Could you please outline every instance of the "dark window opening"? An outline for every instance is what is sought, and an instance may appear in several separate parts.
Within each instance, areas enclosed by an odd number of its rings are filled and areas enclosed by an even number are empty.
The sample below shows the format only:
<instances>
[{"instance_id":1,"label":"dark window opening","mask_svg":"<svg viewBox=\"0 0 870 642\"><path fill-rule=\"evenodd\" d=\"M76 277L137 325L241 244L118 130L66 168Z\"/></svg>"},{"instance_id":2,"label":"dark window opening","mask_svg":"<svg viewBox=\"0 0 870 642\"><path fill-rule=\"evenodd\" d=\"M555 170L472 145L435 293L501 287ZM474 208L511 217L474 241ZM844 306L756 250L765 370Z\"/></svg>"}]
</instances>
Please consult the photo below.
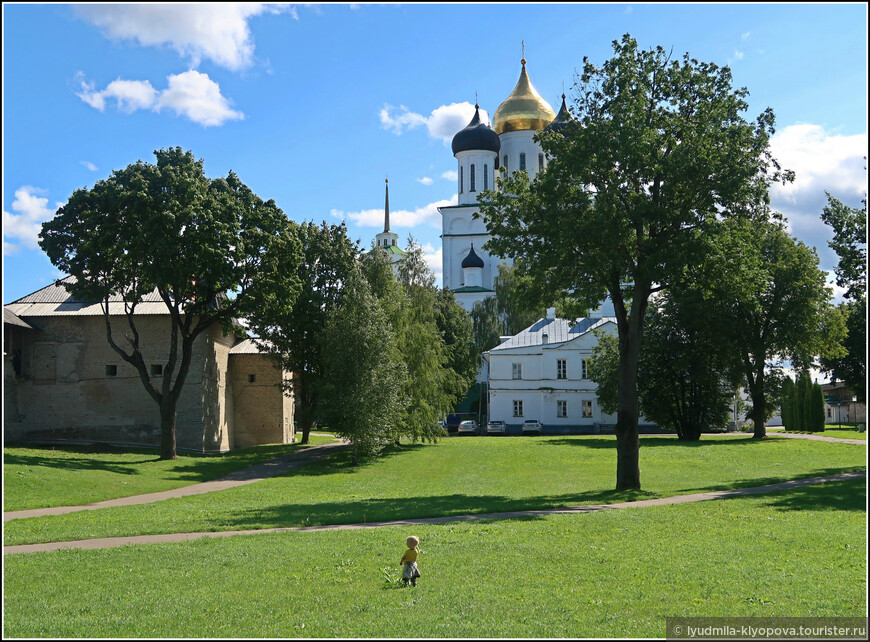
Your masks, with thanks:
<instances>
[{"instance_id":1,"label":"dark window opening","mask_svg":"<svg viewBox=\"0 0 870 642\"><path fill-rule=\"evenodd\" d=\"M163 365L161 364L152 364L151 367L151 375L158 376L162 376L163 372Z\"/></svg>"},{"instance_id":2,"label":"dark window opening","mask_svg":"<svg viewBox=\"0 0 870 642\"><path fill-rule=\"evenodd\" d=\"M249 374L248 377L248 382L251 383L255 383L256 379L256 375L254 374Z\"/></svg>"},{"instance_id":3,"label":"dark window opening","mask_svg":"<svg viewBox=\"0 0 870 642\"><path fill-rule=\"evenodd\" d=\"M108 376L113 376L111 377L117 376L117 365L109 364L108 363L105 367L105 375Z\"/></svg>"}]
</instances>

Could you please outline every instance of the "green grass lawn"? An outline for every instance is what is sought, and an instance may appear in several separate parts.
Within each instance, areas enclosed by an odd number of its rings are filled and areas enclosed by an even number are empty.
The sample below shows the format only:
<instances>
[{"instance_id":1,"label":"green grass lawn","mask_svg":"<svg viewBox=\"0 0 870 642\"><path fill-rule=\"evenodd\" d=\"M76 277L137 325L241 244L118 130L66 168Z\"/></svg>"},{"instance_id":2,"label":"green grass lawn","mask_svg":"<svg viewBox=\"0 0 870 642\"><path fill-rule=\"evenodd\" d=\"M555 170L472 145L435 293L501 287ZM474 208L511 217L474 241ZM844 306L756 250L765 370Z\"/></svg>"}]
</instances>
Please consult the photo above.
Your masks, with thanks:
<instances>
[{"instance_id":1,"label":"green grass lawn","mask_svg":"<svg viewBox=\"0 0 870 642\"><path fill-rule=\"evenodd\" d=\"M302 448L299 444L282 445L268 445L237 449L221 455L194 455L181 453L176 460L161 461L155 449L120 449L109 447L83 447L67 446L52 448L4 447L4 511L87 504L99 501L138 494L157 492L215 479L229 473ZM332 437L311 437L311 445L332 442Z\"/></svg>"},{"instance_id":2,"label":"green grass lawn","mask_svg":"<svg viewBox=\"0 0 870 642\"><path fill-rule=\"evenodd\" d=\"M667 616L866 616L866 482L862 479L796 489L780 493L698 503L537 518L347 531L281 533L179 543L5 556L4 563L4 636L17 638L312 637L438 637L531 638L664 637ZM406 536L420 536L419 587L395 588L385 581L383 572L396 579ZM641 453L649 485L660 484L667 474L653 472L655 445ZM407 496L424 494L423 464L402 474L417 485L406 489ZM309 489L330 480L328 472L309 478ZM547 446L541 441L543 452L578 446ZM694 456L723 445L696 448ZM346 484L364 473L346 473ZM399 476L391 462L383 468ZM482 487L457 492L483 493ZM440 445L431 452L451 452ZM820 460L831 458L820 448Z\"/></svg>"},{"instance_id":3,"label":"green grass lawn","mask_svg":"<svg viewBox=\"0 0 870 642\"><path fill-rule=\"evenodd\" d=\"M759 441L745 435L705 437L699 442L681 443L673 437L647 436L641 438L640 466L643 491L614 492L616 460L614 437L482 437L445 439L434 445L403 445L376 462L356 467L348 465L349 452L339 452L280 477L217 493L173 499L154 504L113 508L6 522L4 530L5 545L159 533L233 530L289 526L367 522L407 518L549 508L660 497L695 492L762 485L789 479L865 469L866 446L771 437Z\"/></svg>"}]
</instances>

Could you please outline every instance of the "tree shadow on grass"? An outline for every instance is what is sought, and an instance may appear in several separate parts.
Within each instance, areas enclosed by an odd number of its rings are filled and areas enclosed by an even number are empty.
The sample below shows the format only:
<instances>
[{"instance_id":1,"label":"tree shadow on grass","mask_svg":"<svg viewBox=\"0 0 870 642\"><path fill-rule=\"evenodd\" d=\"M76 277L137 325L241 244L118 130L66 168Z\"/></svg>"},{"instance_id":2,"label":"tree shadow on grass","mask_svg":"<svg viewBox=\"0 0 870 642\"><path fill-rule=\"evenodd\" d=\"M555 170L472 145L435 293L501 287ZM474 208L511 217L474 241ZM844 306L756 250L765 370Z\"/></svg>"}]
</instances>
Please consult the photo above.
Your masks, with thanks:
<instances>
[{"instance_id":1,"label":"tree shadow on grass","mask_svg":"<svg viewBox=\"0 0 870 642\"><path fill-rule=\"evenodd\" d=\"M840 511L866 511L866 495L867 485L866 478L856 478L829 482L822 484L800 487L763 495L740 495L730 499L734 499L754 497L763 497L765 505L785 511L802 511L806 510L817 511L835 510Z\"/></svg>"},{"instance_id":2,"label":"tree shadow on grass","mask_svg":"<svg viewBox=\"0 0 870 642\"><path fill-rule=\"evenodd\" d=\"M11 453L7 450L4 454L3 462L5 466L39 467L60 469L74 471L104 471L118 474L135 475L142 474L142 470L138 468L139 465L159 460L159 457L147 456L143 454L142 458L125 462L114 462L102 460L91 457L66 457L58 458L35 455L30 455ZM86 454L95 454L92 450L85 451L79 450L64 449L65 451ZM105 453L105 450L95 452Z\"/></svg>"},{"instance_id":3,"label":"tree shadow on grass","mask_svg":"<svg viewBox=\"0 0 870 642\"><path fill-rule=\"evenodd\" d=\"M846 467L817 469L797 475L784 475L735 480L725 483L714 484L680 491L680 495L717 491L738 490L744 488L751 488L811 478L835 475L852 472L861 472L867 470L862 466L844 466ZM840 484L846 481L850 482L855 481L850 479L827 482L778 492L791 492L804 489L825 487L834 484ZM863 477L857 479L862 484L866 483Z\"/></svg>"}]
</instances>

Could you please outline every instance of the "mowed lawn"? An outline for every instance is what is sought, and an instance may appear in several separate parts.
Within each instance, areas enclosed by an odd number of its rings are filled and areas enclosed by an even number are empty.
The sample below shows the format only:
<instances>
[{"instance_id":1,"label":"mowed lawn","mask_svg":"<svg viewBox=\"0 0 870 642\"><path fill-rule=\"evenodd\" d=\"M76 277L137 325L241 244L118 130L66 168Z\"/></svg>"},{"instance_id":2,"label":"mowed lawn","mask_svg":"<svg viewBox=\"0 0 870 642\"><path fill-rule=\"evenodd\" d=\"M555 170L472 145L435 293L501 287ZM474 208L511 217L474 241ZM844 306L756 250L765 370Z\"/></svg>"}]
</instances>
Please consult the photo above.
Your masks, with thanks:
<instances>
[{"instance_id":1,"label":"mowed lawn","mask_svg":"<svg viewBox=\"0 0 870 642\"><path fill-rule=\"evenodd\" d=\"M110 447L67 446L54 448L4 447L4 512L59 506L79 505L138 494L157 492L215 479L232 472L307 447L298 444L268 445L237 449L221 455L197 455L180 452L176 460L159 460L159 453L153 449L122 449ZM333 442L333 437L310 436L310 445Z\"/></svg>"},{"instance_id":2,"label":"mowed lawn","mask_svg":"<svg viewBox=\"0 0 870 642\"><path fill-rule=\"evenodd\" d=\"M705 437L698 443L679 443L674 437L642 436L640 462L643 491L614 492L616 460L614 437L469 437L445 439L434 445L408 444L395 448L381 459L358 467L349 466L349 452L339 452L280 477L225 491L149 504L6 522L3 537L6 545L145 534L252 529L276 527L369 522L420 517L552 508L593 503L607 503L721 489L755 486L796 478L865 469L866 446L771 437L762 440L730 435Z\"/></svg>"},{"instance_id":3,"label":"mowed lawn","mask_svg":"<svg viewBox=\"0 0 870 642\"><path fill-rule=\"evenodd\" d=\"M664 637L667 616L866 616L866 481L858 479L770 494L688 504L522 519L345 531L279 533L99 550L79 550L5 556L4 574L4 636L20 638L309 637L482 637L487 638ZM398 562L409 534L420 536L419 565L422 575L417 588L402 589L384 579L399 577ZM427 496L423 451L415 451L418 467L406 471L401 455L372 468L402 480L414 480L405 497ZM645 449L641 457L647 483L663 485L667 474L653 472L658 446ZM345 473L343 490L366 494L372 486L363 472ZM692 450L712 467L719 460L706 451L733 448L719 444ZM307 492L338 474L325 472L308 480ZM559 460L560 448L583 448L543 444L537 447ZM275 487L291 491L284 500L299 503L301 486ZM742 480L750 473L735 459L736 479ZM501 473L505 486L514 489L511 470ZM431 452L450 453L455 446L449 441ZM461 491L473 496L486 492L486 487ZM831 458L822 447L818 459ZM323 500L307 499L312 507Z\"/></svg>"}]
</instances>

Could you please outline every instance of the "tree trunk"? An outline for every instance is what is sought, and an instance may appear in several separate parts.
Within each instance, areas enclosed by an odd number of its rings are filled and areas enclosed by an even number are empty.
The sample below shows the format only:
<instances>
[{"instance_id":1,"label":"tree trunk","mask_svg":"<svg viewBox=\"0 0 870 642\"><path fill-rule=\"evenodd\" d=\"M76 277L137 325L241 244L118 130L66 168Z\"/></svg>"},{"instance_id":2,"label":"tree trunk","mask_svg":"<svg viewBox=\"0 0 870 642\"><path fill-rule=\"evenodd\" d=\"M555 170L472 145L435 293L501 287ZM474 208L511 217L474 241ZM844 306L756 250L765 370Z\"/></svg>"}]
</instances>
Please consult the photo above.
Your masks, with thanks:
<instances>
[{"instance_id":1,"label":"tree trunk","mask_svg":"<svg viewBox=\"0 0 870 642\"><path fill-rule=\"evenodd\" d=\"M620 328L620 357L616 432L617 444L617 471L616 490L640 489L639 456L639 440L638 429L639 409L637 382L643 309L633 309L624 329Z\"/></svg>"},{"instance_id":2,"label":"tree trunk","mask_svg":"<svg viewBox=\"0 0 870 642\"><path fill-rule=\"evenodd\" d=\"M302 444L309 444L309 436L312 428L314 424L314 422L310 417L306 417L298 422L300 426L302 431L302 438L300 442Z\"/></svg>"},{"instance_id":3,"label":"tree trunk","mask_svg":"<svg viewBox=\"0 0 870 642\"><path fill-rule=\"evenodd\" d=\"M165 398L160 407L161 425L161 447L160 460L173 460L177 458L176 445L176 402Z\"/></svg>"},{"instance_id":4,"label":"tree trunk","mask_svg":"<svg viewBox=\"0 0 870 642\"><path fill-rule=\"evenodd\" d=\"M758 392L754 389L750 390L752 398L752 410L751 414L754 425L754 431L753 438L760 439L766 437L766 429L765 424L766 416L765 397L760 385L756 387L762 390Z\"/></svg>"}]
</instances>

